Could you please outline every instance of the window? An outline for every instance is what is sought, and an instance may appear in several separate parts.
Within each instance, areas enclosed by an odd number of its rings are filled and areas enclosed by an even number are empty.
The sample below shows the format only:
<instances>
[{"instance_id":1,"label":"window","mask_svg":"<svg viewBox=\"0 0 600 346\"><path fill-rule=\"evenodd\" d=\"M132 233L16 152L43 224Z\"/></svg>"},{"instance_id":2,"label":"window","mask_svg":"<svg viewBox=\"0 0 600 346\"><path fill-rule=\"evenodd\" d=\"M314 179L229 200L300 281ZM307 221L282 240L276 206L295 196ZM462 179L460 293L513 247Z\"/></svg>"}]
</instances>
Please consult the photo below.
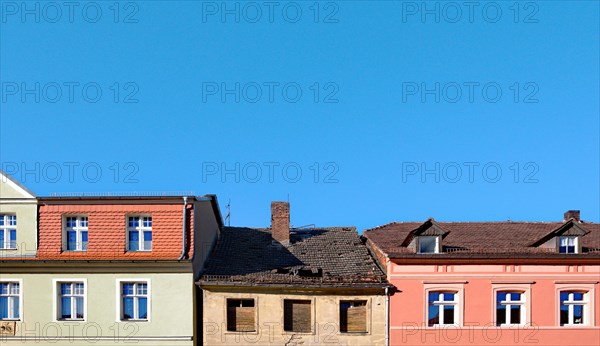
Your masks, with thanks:
<instances>
[{"instance_id":1,"label":"window","mask_svg":"<svg viewBox=\"0 0 600 346\"><path fill-rule=\"evenodd\" d=\"M447 325L453 325L458 324L458 317L457 296L457 292L445 292L433 291L428 293L428 326Z\"/></svg>"},{"instance_id":2,"label":"window","mask_svg":"<svg viewBox=\"0 0 600 346\"><path fill-rule=\"evenodd\" d=\"M227 330L237 332L252 332L256 331L255 320L255 301L252 299L227 299Z\"/></svg>"},{"instance_id":3,"label":"window","mask_svg":"<svg viewBox=\"0 0 600 346\"><path fill-rule=\"evenodd\" d=\"M439 237L437 236L421 236L419 237L418 238L418 252L421 253L439 253Z\"/></svg>"},{"instance_id":4,"label":"window","mask_svg":"<svg viewBox=\"0 0 600 346\"><path fill-rule=\"evenodd\" d=\"M0 282L0 320L18 320L20 317L20 283L16 282Z\"/></svg>"},{"instance_id":5,"label":"window","mask_svg":"<svg viewBox=\"0 0 600 346\"><path fill-rule=\"evenodd\" d=\"M583 325L587 324L587 292L567 291L560 291L560 326L571 325Z\"/></svg>"},{"instance_id":6,"label":"window","mask_svg":"<svg viewBox=\"0 0 600 346\"><path fill-rule=\"evenodd\" d=\"M0 214L0 249L16 249L16 232L17 220L16 215L10 215Z\"/></svg>"},{"instance_id":7,"label":"window","mask_svg":"<svg viewBox=\"0 0 600 346\"><path fill-rule=\"evenodd\" d=\"M367 301L361 300L363 301L340 301L340 332L367 332Z\"/></svg>"},{"instance_id":8,"label":"window","mask_svg":"<svg viewBox=\"0 0 600 346\"><path fill-rule=\"evenodd\" d=\"M87 251L88 245L88 216L70 216L66 218L66 251Z\"/></svg>"},{"instance_id":9,"label":"window","mask_svg":"<svg viewBox=\"0 0 600 346\"><path fill-rule=\"evenodd\" d=\"M525 323L525 294L521 292L501 291L496 292L496 326L511 325L519 325Z\"/></svg>"},{"instance_id":10,"label":"window","mask_svg":"<svg viewBox=\"0 0 600 346\"><path fill-rule=\"evenodd\" d=\"M148 320L148 286L147 282L138 282L136 283L122 283L122 311L121 320Z\"/></svg>"},{"instance_id":11,"label":"window","mask_svg":"<svg viewBox=\"0 0 600 346\"><path fill-rule=\"evenodd\" d=\"M310 300L288 300L287 298L284 302L284 331L291 332L309 333L312 331L311 308L312 305Z\"/></svg>"},{"instance_id":12,"label":"window","mask_svg":"<svg viewBox=\"0 0 600 346\"><path fill-rule=\"evenodd\" d=\"M83 282L59 282L59 308L58 315L60 320L84 320L85 288Z\"/></svg>"},{"instance_id":13,"label":"window","mask_svg":"<svg viewBox=\"0 0 600 346\"><path fill-rule=\"evenodd\" d=\"M578 237L574 236L563 236L559 237L559 253L563 253L568 254L578 253Z\"/></svg>"},{"instance_id":14,"label":"window","mask_svg":"<svg viewBox=\"0 0 600 346\"><path fill-rule=\"evenodd\" d=\"M128 251L150 251L152 248L152 217L146 216L132 216L128 218Z\"/></svg>"}]
</instances>

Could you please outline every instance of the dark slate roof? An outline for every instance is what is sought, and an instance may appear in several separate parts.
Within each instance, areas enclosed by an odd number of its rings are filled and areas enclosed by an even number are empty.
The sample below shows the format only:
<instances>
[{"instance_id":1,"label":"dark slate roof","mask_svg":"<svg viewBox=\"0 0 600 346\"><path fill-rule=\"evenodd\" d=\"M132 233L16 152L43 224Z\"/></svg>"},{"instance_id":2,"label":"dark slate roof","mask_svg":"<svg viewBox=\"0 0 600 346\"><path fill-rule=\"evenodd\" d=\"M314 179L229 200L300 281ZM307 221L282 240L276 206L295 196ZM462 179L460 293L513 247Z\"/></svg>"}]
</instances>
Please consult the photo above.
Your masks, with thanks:
<instances>
[{"instance_id":1,"label":"dark slate roof","mask_svg":"<svg viewBox=\"0 0 600 346\"><path fill-rule=\"evenodd\" d=\"M323 287L331 286L338 287L388 287L384 274L371 256L354 227L338 227L292 230L290 242L287 246L272 242L270 229L255 228L224 227L199 282L202 285L280 286Z\"/></svg>"},{"instance_id":2,"label":"dark slate roof","mask_svg":"<svg viewBox=\"0 0 600 346\"><path fill-rule=\"evenodd\" d=\"M569 220L565 222L442 222L433 222L447 232L442 240L443 254L417 254L415 249L406 246L407 242L425 223L419 222L394 222L364 231L363 235L390 257L395 258L506 258L587 258L600 259L600 224ZM558 254L555 249L545 249L537 247L541 241L561 232L569 222L574 223L586 233L581 237L582 245L582 254Z\"/></svg>"}]
</instances>

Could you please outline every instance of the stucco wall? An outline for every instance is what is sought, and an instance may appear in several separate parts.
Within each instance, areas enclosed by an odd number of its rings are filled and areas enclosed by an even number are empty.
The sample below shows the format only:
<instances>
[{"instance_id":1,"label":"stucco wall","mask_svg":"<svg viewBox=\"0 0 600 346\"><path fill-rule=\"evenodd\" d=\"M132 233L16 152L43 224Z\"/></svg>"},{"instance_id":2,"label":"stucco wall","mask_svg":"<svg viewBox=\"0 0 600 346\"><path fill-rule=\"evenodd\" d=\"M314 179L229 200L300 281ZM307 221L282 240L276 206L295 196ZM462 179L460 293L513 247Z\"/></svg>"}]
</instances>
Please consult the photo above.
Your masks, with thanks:
<instances>
[{"instance_id":1,"label":"stucco wall","mask_svg":"<svg viewBox=\"0 0 600 346\"><path fill-rule=\"evenodd\" d=\"M216 292L204 290L204 345L224 345L243 344L266 345L282 345L290 342L305 345L320 345L325 344L340 345L383 345L385 341L385 296L381 295L375 296L305 295L301 294L247 293ZM254 298L257 315L256 320L259 331L245 333L227 332L226 327L226 298ZM305 299L312 300L313 316L312 320L314 325L312 333L291 333L283 331L283 299ZM339 300L368 300L368 310L367 325L368 333L340 333L339 324Z\"/></svg>"},{"instance_id":2,"label":"stucco wall","mask_svg":"<svg viewBox=\"0 0 600 346\"><path fill-rule=\"evenodd\" d=\"M147 345L192 345L193 327L194 284L192 273L131 274L127 273L113 274L63 274L59 273L47 274L7 274L1 273L0 280L22 280L22 310L21 319L17 324L15 337L0 339L3 345L110 345L126 344ZM53 279L87 279L86 321L56 321L56 309L53 305ZM119 302L117 288L117 279L148 279L150 286L150 315L148 322L123 322L118 320Z\"/></svg>"},{"instance_id":3,"label":"stucco wall","mask_svg":"<svg viewBox=\"0 0 600 346\"><path fill-rule=\"evenodd\" d=\"M600 338L600 266L531 265L401 265L392 264L389 280L401 291L391 297L391 345L421 345L426 344L449 345L511 345L515 344L562 345L597 345ZM426 327L427 305L426 290L429 288L446 288L462 292L458 304L462 312L462 323L457 327L452 326L442 328ZM500 327L494 326L495 302L494 289L512 289L523 289L526 293L526 312L529 324L525 326ZM580 289L589 291L589 308L591 325L583 326L561 327L559 321L559 299L558 292L561 288L568 289Z\"/></svg>"}]
</instances>

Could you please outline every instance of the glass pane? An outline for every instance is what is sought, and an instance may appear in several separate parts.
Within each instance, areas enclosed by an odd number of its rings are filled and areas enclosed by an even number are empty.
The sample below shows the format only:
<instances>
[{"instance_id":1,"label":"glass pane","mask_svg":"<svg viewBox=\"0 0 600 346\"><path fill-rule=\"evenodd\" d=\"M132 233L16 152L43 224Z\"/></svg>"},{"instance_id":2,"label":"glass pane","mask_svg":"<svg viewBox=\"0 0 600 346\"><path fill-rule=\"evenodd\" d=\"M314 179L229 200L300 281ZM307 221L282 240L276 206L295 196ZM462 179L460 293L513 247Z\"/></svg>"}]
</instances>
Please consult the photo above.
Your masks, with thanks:
<instances>
[{"instance_id":1,"label":"glass pane","mask_svg":"<svg viewBox=\"0 0 600 346\"><path fill-rule=\"evenodd\" d=\"M577 301L581 301L583 300L583 296L584 294L580 292L576 292L574 293L573 294L573 300Z\"/></svg>"},{"instance_id":2,"label":"glass pane","mask_svg":"<svg viewBox=\"0 0 600 346\"><path fill-rule=\"evenodd\" d=\"M8 318L8 298L6 297L0 297L0 319L4 319Z\"/></svg>"},{"instance_id":3,"label":"glass pane","mask_svg":"<svg viewBox=\"0 0 600 346\"><path fill-rule=\"evenodd\" d=\"M583 305L574 305L573 308L574 317L573 318L573 323L576 324L583 324L584 320L583 319Z\"/></svg>"},{"instance_id":4,"label":"glass pane","mask_svg":"<svg viewBox=\"0 0 600 346\"><path fill-rule=\"evenodd\" d=\"M521 297L521 293L510 293L511 301L520 301Z\"/></svg>"},{"instance_id":5,"label":"glass pane","mask_svg":"<svg viewBox=\"0 0 600 346\"><path fill-rule=\"evenodd\" d=\"M132 217L129 217L129 227L135 227L136 225L136 218Z\"/></svg>"},{"instance_id":6,"label":"glass pane","mask_svg":"<svg viewBox=\"0 0 600 346\"><path fill-rule=\"evenodd\" d=\"M502 305L498 305L496 311L496 325L498 326L502 324L506 324L507 323L506 318L506 306Z\"/></svg>"},{"instance_id":7,"label":"glass pane","mask_svg":"<svg viewBox=\"0 0 600 346\"><path fill-rule=\"evenodd\" d=\"M422 253L435 253L436 251L436 237L435 237L421 236L423 237L419 237L419 252Z\"/></svg>"},{"instance_id":8,"label":"glass pane","mask_svg":"<svg viewBox=\"0 0 600 346\"><path fill-rule=\"evenodd\" d=\"M444 306L444 324L454 324L454 306L446 306L448 305Z\"/></svg>"},{"instance_id":9,"label":"glass pane","mask_svg":"<svg viewBox=\"0 0 600 346\"><path fill-rule=\"evenodd\" d=\"M82 250L87 250L88 248L88 233L87 231L83 231L82 233L81 231L82 246Z\"/></svg>"},{"instance_id":10,"label":"glass pane","mask_svg":"<svg viewBox=\"0 0 600 346\"><path fill-rule=\"evenodd\" d=\"M11 317L14 318L19 318L19 297L13 297L11 298L13 301L13 313Z\"/></svg>"},{"instance_id":11,"label":"glass pane","mask_svg":"<svg viewBox=\"0 0 600 346\"><path fill-rule=\"evenodd\" d=\"M133 231L129 232L129 250L131 251L135 251L139 250L139 233L136 231Z\"/></svg>"},{"instance_id":12,"label":"glass pane","mask_svg":"<svg viewBox=\"0 0 600 346\"><path fill-rule=\"evenodd\" d=\"M138 299L139 317L141 319L147 319L147 298L140 298Z\"/></svg>"},{"instance_id":13,"label":"glass pane","mask_svg":"<svg viewBox=\"0 0 600 346\"><path fill-rule=\"evenodd\" d=\"M5 295L7 295L9 292L9 285L7 284L0 284L0 294Z\"/></svg>"},{"instance_id":14,"label":"glass pane","mask_svg":"<svg viewBox=\"0 0 600 346\"><path fill-rule=\"evenodd\" d=\"M137 294L139 295L143 295L147 294L147 284L138 284L137 289Z\"/></svg>"},{"instance_id":15,"label":"glass pane","mask_svg":"<svg viewBox=\"0 0 600 346\"><path fill-rule=\"evenodd\" d=\"M568 297L569 299L568 295L569 297L569 292L564 291L560 293L560 301L563 302L569 300Z\"/></svg>"},{"instance_id":16,"label":"glass pane","mask_svg":"<svg viewBox=\"0 0 600 346\"><path fill-rule=\"evenodd\" d=\"M429 295L429 302L438 301L439 301L440 292L430 292Z\"/></svg>"},{"instance_id":17,"label":"glass pane","mask_svg":"<svg viewBox=\"0 0 600 346\"><path fill-rule=\"evenodd\" d=\"M4 226L5 224L5 217L7 216L0 214L0 226Z\"/></svg>"},{"instance_id":18,"label":"glass pane","mask_svg":"<svg viewBox=\"0 0 600 346\"><path fill-rule=\"evenodd\" d=\"M561 326L569 323L569 317L568 306L563 304L561 304L560 309L560 324ZM562 301L562 296L561 299Z\"/></svg>"},{"instance_id":19,"label":"glass pane","mask_svg":"<svg viewBox=\"0 0 600 346\"><path fill-rule=\"evenodd\" d=\"M445 301L454 301L454 298L455 294L453 293L443 293L444 302Z\"/></svg>"},{"instance_id":20,"label":"glass pane","mask_svg":"<svg viewBox=\"0 0 600 346\"><path fill-rule=\"evenodd\" d=\"M84 293L84 284L82 283L76 283L75 286L75 294L79 295L83 295Z\"/></svg>"},{"instance_id":21,"label":"glass pane","mask_svg":"<svg viewBox=\"0 0 600 346\"><path fill-rule=\"evenodd\" d=\"M428 311L428 326L433 326L437 324L439 324L439 306L435 305L430 305Z\"/></svg>"},{"instance_id":22,"label":"glass pane","mask_svg":"<svg viewBox=\"0 0 600 346\"><path fill-rule=\"evenodd\" d=\"M61 318L64 319L71 318L71 298L67 297L63 297L62 299L61 297Z\"/></svg>"},{"instance_id":23,"label":"glass pane","mask_svg":"<svg viewBox=\"0 0 600 346\"><path fill-rule=\"evenodd\" d=\"M5 234L4 230L0 230L0 248L5 248L4 241L5 243L5 239L4 234Z\"/></svg>"},{"instance_id":24,"label":"glass pane","mask_svg":"<svg viewBox=\"0 0 600 346\"><path fill-rule=\"evenodd\" d=\"M152 218L150 217L144 217L144 221L143 223L144 227L151 227L152 225Z\"/></svg>"},{"instance_id":25,"label":"glass pane","mask_svg":"<svg viewBox=\"0 0 600 346\"><path fill-rule=\"evenodd\" d=\"M76 236L76 232L74 231L68 231L67 234L67 250L75 250L77 249Z\"/></svg>"},{"instance_id":26,"label":"glass pane","mask_svg":"<svg viewBox=\"0 0 600 346\"><path fill-rule=\"evenodd\" d=\"M80 223L81 223L81 227L88 227L88 218L86 217L82 217Z\"/></svg>"},{"instance_id":27,"label":"glass pane","mask_svg":"<svg viewBox=\"0 0 600 346\"><path fill-rule=\"evenodd\" d=\"M133 295L134 290L133 286L135 286L132 284L123 284L123 295Z\"/></svg>"},{"instance_id":28,"label":"glass pane","mask_svg":"<svg viewBox=\"0 0 600 346\"><path fill-rule=\"evenodd\" d=\"M511 324L520 324L521 322L520 315L521 317L521 307L516 305L511 305L510 313L511 315Z\"/></svg>"},{"instance_id":29,"label":"glass pane","mask_svg":"<svg viewBox=\"0 0 600 346\"><path fill-rule=\"evenodd\" d=\"M497 302L504 301L506 301L507 293L505 292L498 292L497 295Z\"/></svg>"},{"instance_id":30,"label":"glass pane","mask_svg":"<svg viewBox=\"0 0 600 346\"><path fill-rule=\"evenodd\" d=\"M10 243L9 247L12 248L16 248L16 231L15 229L11 229L10 231L9 229L9 237ZM2 233L1 231L0 233Z\"/></svg>"},{"instance_id":31,"label":"glass pane","mask_svg":"<svg viewBox=\"0 0 600 346\"><path fill-rule=\"evenodd\" d=\"M150 250L152 246L152 235L151 231L145 231L143 235L144 237L144 249L146 250Z\"/></svg>"},{"instance_id":32,"label":"glass pane","mask_svg":"<svg viewBox=\"0 0 600 346\"><path fill-rule=\"evenodd\" d=\"M76 309L76 318L83 319L84 317L83 311L84 307L84 298L82 297L77 297L76 299L75 297Z\"/></svg>"},{"instance_id":33,"label":"glass pane","mask_svg":"<svg viewBox=\"0 0 600 346\"><path fill-rule=\"evenodd\" d=\"M17 224L17 220L16 215L9 215L9 226L16 226Z\"/></svg>"},{"instance_id":34,"label":"glass pane","mask_svg":"<svg viewBox=\"0 0 600 346\"><path fill-rule=\"evenodd\" d=\"M123 318L126 319L133 319L134 317L134 309L133 298L129 297L125 297L124 299L123 297Z\"/></svg>"},{"instance_id":35,"label":"glass pane","mask_svg":"<svg viewBox=\"0 0 600 346\"><path fill-rule=\"evenodd\" d=\"M18 295L20 290L19 283L13 283L9 285L10 291L12 295Z\"/></svg>"},{"instance_id":36,"label":"glass pane","mask_svg":"<svg viewBox=\"0 0 600 346\"><path fill-rule=\"evenodd\" d=\"M62 283L64 284L61 284L61 294L66 295L71 294L71 284L66 283Z\"/></svg>"}]
</instances>

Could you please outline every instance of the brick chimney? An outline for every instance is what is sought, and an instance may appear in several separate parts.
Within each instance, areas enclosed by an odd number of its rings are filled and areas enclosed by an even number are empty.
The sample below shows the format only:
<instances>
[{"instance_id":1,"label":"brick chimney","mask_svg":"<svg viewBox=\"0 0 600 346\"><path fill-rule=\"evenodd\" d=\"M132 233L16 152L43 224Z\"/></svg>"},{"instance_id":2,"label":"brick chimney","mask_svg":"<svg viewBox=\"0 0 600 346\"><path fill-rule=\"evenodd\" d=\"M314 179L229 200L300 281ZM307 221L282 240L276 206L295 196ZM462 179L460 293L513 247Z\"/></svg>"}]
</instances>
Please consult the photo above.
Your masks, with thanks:
<instances>
[{"instance_id":1,"label":"brick chimney","mask_svg":"<svg viewBox=\"0 0 600 346\"><path fill-rule=\"evenodd\" d=\"M271 202L271 232L273 240L285 245L289 244L290 236L290 207L289 202Z\"/></svg>"},{"instance_id":2,"label":"brick chimney","mask_svg":"<svg viewBox=\"0 0 600 346\"><path fill-rule=\"evenodd\" d=\"M580 210L568 210L568 211L564 213L564 221L569 221L567 220L573 219L577 222L580 222Z\"/></svg>"}]
</instances>

